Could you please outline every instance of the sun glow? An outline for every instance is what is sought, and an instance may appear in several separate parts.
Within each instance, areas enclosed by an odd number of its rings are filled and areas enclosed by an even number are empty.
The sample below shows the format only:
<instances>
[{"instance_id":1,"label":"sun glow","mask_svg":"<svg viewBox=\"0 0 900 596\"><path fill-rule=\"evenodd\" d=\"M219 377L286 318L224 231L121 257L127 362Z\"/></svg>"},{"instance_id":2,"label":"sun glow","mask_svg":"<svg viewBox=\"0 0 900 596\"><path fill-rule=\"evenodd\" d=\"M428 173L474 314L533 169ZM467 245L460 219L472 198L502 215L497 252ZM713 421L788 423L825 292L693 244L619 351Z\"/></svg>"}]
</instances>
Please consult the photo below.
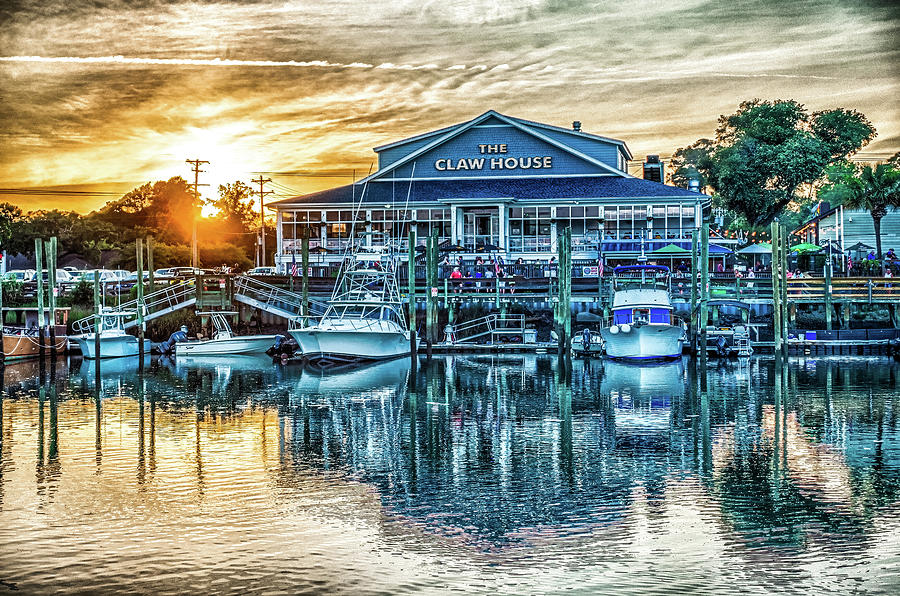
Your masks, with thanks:
<instances>
[{"instance_id":1,"label":"sun glow","mask_svg":"<svg viewBox=\"0 0 900 596\"><path fill-rule=\"evenodd\" d=\"M238 180L252 186L253 171L261 169L254 161L258 158L256 150L246 146L247 142L242 139L247 132L247 126L242 123L232 123L227 125L203 129L192 127L183 131L161 155L160 165L161 169L155 175L160 178L165 178L180 174L191 185L194 181L193 165L185 161L197 159L209 162L201 164L198 179L200 185L198 190L202 200L207 201L217 198L219 186L233 183ZM202 209L202 216L209 217L217 214L217 209L205 203Z\"/></svg>"}]
</instances>

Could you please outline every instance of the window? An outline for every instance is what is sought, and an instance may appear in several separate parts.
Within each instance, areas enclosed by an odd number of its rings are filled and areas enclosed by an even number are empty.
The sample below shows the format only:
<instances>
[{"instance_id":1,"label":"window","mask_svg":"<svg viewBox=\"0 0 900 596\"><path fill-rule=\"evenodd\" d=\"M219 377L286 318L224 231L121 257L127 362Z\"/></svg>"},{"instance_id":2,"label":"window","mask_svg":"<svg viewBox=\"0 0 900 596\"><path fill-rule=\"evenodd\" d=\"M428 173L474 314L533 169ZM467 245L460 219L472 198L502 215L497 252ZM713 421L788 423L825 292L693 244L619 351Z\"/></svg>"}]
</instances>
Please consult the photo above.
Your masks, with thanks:
<instances>
[{"instance_id":1,"label":"window","mask_svg":"<svg viewBox=\"0 0 900 596\"><path fill-rule=\"evenodd\" d=\"M509 213L509 241L508 248L513 251L544 252L551 250L551 234L550 207L526 207L524 208L510 208Z\"/></svg>"}]
</instances>

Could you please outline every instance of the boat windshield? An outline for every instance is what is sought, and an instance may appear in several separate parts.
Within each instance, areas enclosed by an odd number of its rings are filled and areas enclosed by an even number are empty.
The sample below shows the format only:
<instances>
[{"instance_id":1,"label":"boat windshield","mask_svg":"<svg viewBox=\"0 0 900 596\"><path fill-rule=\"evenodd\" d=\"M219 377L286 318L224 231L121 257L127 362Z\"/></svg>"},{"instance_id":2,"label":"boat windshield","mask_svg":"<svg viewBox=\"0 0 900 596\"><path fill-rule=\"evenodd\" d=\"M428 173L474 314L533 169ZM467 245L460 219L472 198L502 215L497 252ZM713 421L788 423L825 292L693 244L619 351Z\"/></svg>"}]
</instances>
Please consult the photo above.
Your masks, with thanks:
<instances>
[{"instance_id":1,"label":"boat windshield","mask_svg":"<svg viewBox=\"0 0 900 596\"><path fill-rule=\"evenodd\" d=\"M614 271L615 289L617 291L635 289L669 289L669 267L650 265L638 265L636 266L626 266L616 267Z\"/></svg>"}]
</instances>

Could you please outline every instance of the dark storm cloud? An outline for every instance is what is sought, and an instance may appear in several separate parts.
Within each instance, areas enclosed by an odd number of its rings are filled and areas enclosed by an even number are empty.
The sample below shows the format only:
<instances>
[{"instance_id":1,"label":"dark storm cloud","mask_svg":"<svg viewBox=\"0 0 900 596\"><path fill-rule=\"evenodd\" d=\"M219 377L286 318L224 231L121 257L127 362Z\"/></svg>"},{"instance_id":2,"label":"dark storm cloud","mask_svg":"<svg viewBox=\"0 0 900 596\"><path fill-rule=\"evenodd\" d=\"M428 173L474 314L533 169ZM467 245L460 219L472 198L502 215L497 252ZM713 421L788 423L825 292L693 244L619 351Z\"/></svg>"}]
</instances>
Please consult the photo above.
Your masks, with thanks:
<instances>
[{"instance_id":1,"label":"dark storm cloud","mask_svg":"<svg viewBox=\"0 0 900 596\"><path fill-rule=\"evenodd\" d=\"M588 130L625 139L638 156L646 152L671 153L676 148L713 133L718 114L732 112L742 100L758 97L797 99L813 109L844 106L864 111L879 129L881 146L895 146L900 127L896 110L897 18L890 5L829 2L626 2L451 0L436 2L398 0L389 4L338 0L330 2L24 2L3 14L0 119L6 150L0 168L0 180L48 184L147 178L181 167L188 151L201 151L212 142L211 156L242 172L329 168L369 168L372 146L470 118L490 108L514 115L565 125L578 118Z\"/></svg>"}]
</instances>

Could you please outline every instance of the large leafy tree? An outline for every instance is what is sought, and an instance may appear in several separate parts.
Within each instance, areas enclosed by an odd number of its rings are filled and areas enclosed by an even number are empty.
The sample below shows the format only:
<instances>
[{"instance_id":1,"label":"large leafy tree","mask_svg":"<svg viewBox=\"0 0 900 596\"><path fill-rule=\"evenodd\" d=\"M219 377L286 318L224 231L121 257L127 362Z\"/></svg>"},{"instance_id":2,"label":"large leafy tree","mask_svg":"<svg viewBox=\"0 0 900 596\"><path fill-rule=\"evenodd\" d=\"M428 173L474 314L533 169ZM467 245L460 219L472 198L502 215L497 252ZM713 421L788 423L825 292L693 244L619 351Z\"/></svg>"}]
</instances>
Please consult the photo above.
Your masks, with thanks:
<instances>
[{"instance_id":1,"label":"large leafy tree","mask_svg":"<svg viewBox=\"0 0 900 596\"><path fill-rule=\"evenodd\" d=\"M121 228L126 234L125 240L132 240L136 237L150 234L164 242L185 242L190 239L192 231L192 223L195 211L199 206L188 183L182 177L174 177L168 180L145 184L126 193L121 199L108 203L92 216Z\"/></svg>"},{"instance_id":2,"label":"large leafy tree","mask_svg":"<svg viewBox=\"0 0 900 596\"><path fill-rule=\"evenodd\" d=\"M872 215L878 260L882 259L881 221L889 211L900 207L900 170L890 162L874 166L865 166L841 165L832 169L830 176L832 183L821 190L818 197L831 202L840 202L848 209L865 209Z\"/></svg>"},{"instance_id":3,"label":"large leafy tree","mask_svg":"<svg viewBox=\"0 0 900 596\"><path fill-rule=\"evenodd\" d=\"M22 219L22 212L20 208L9 203L0 203L0 250L10 250L10 243L19 224Z\"/></svg>"},{"instance_id":4,"label":"large leafy tree","mask_svg":"<svg viewBox=\"0 0 900 596\"><path fill-rule=\"evenodd\" d=\"M767 101L755 99L741 104L737 112L729 116L720 116L715 140L703 139L674 153L672 182L685 186L688 179L699 175L702 185L710 187L718 196L718 203L754 227L769 225L790 204L801 204L811 196L811 188L822 179L828 166L844 159L869 142L875 135L875 131L864 115L852 110L839 109L809 113L802 105L792 100Z\"/></svg>"}]
</instances>

